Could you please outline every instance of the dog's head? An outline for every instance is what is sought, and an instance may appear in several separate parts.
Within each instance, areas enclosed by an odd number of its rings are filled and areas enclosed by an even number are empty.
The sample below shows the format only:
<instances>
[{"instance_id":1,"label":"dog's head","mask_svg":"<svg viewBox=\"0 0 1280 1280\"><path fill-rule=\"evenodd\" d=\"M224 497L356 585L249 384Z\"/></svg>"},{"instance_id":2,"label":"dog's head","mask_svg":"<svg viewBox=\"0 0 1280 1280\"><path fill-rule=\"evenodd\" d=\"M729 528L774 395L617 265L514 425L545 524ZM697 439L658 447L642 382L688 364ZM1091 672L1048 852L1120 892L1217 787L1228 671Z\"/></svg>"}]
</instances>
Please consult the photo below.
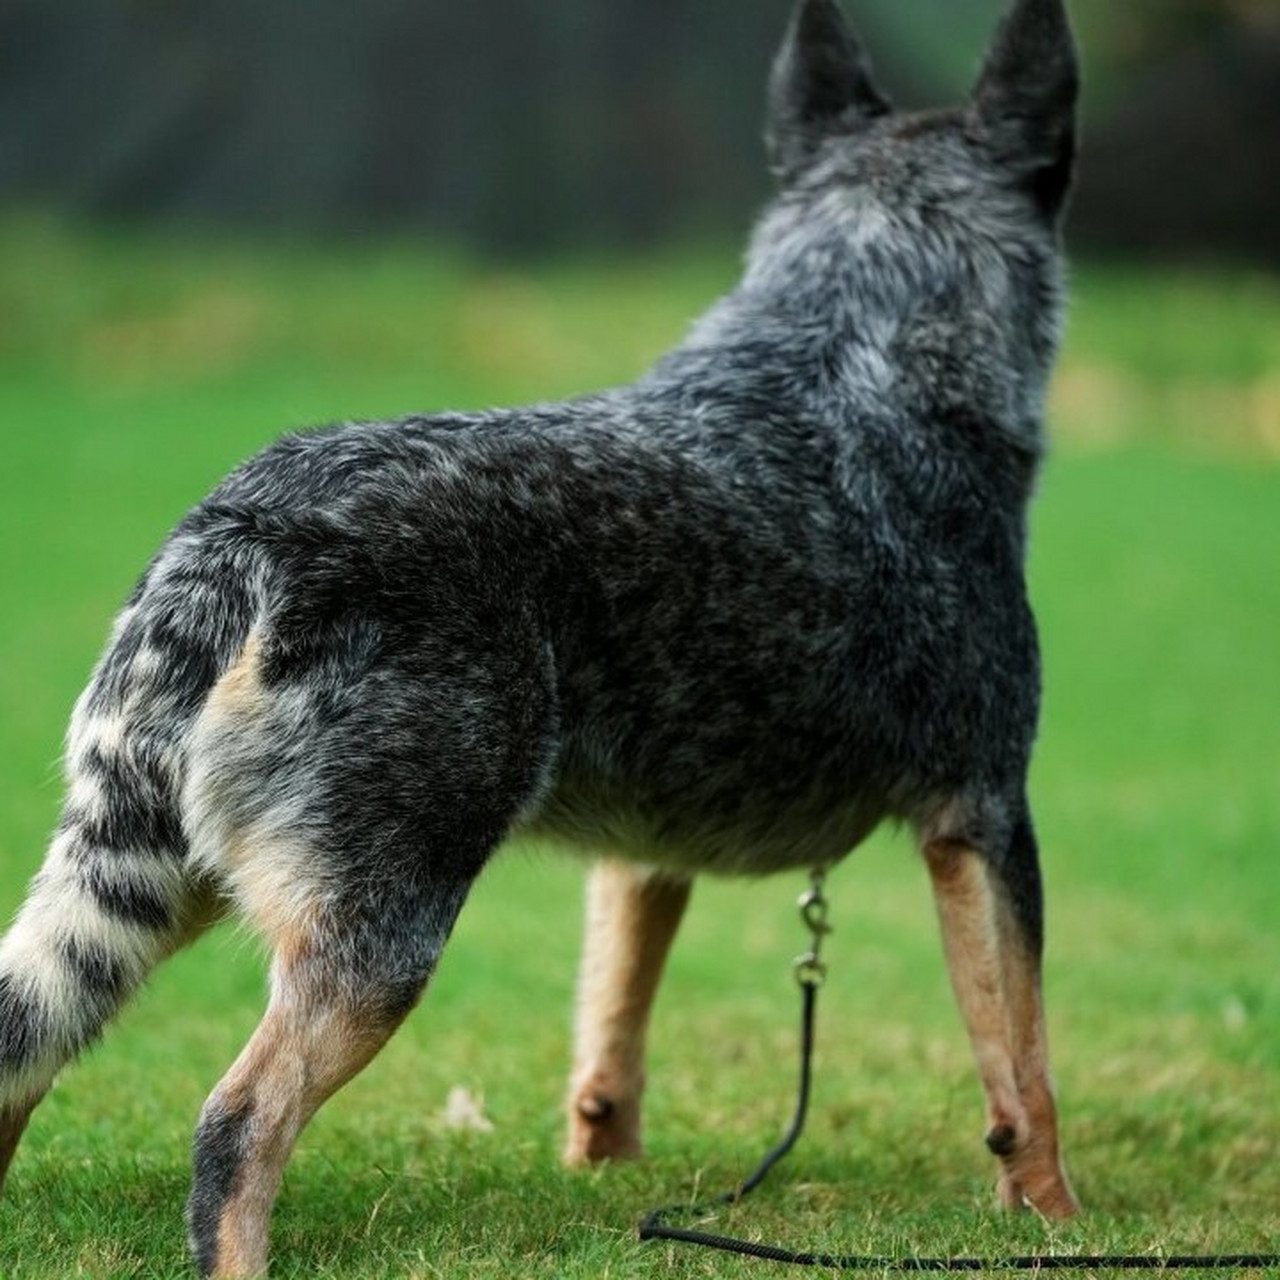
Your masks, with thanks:
<instances>
[{"instance_id":1,"label":"dog's head","mask_svg":"<svg viewBox=\"0 0 1280 1280\"><path fill-rule=\"evenodd\" d=\"M800 0L773 68L769 88L768 155L781 189L759 225L747 272L778 298L820 288L854 294L866 309L891 312L894 323L950 314L956 323L933 335L964 363L968 347L1003 349L1006 381L1042 383L1055 347L1059 272L1058 233L1074 167L1078 62L1063 0L1014 0L990 47L972 94L955 108L899 114L875 84L864 49L847 24L837 0Z\"/></svg>"}]
</instances>

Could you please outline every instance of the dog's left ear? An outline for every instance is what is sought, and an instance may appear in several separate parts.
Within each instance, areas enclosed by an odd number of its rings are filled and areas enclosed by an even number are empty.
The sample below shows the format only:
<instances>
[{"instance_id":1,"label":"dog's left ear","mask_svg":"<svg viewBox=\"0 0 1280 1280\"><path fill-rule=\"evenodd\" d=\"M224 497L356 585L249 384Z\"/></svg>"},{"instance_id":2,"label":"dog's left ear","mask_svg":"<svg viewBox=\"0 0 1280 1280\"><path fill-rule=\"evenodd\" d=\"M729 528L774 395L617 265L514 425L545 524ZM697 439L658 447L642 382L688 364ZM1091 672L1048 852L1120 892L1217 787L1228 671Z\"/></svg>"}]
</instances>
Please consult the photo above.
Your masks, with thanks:
<instances>
[{"instance_id":1,"label":"dog's left ear","mask_svg":"<svg viewBox=\"0 0 1280 1280\"><path fill-rule=\"evenodd\" d=\"M1032 191L1048 216L1056 216L1062 208L1073 174L1076 145L1076 110L1080 83L1078 58L1064 0L1016 0L999 28L972 96L971 113L979 136L994 157Z\"/></svg>"},{"instance_id":2,"label":"dog's left ear","mask_svg":"<svg viewBox=\"0 0 1280 1280\"><path fill-rule=\"evenodd\" d=\"M837 0L798 0L784 40L775 60L769 83L769 104L766 144L770 166L780 178L792 176L808 161L826 137L856 129L860 124L889 112L892 106L874 85L864 48L847 24Z\"/></svg>"}]
</instances>

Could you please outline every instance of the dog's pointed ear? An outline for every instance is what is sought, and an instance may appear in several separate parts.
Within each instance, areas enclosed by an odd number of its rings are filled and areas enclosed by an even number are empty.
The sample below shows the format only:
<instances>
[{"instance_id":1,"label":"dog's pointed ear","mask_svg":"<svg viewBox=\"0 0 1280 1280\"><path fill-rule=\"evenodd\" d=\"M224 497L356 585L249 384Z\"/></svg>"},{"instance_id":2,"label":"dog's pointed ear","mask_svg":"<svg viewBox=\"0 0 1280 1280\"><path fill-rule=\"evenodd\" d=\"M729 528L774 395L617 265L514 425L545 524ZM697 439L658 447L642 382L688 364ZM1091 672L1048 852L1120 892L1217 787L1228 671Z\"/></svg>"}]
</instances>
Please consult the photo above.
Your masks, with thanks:
<instances>
[{"instance_id":1,"label":"dog's pointed ear","mask_svg":"<svg viewBox=\"0 0 1280 1280\"><path fill-rule=\"evenodd\" d=\"M770 75L766 143L770 167L782 178L794 173L812 156L824 138L835 133L851 131L864 121L889 113L891 106L872 81L868 60L861 44L847 24L837 0L799 0Z\"/></svg>"},{"instance_id":2,"label":"dog's pointed ear","mask_svg":"<svg viewBox=\"0 0 1280 1280\"><path fill-rule=\"evenodd\" d=\"M1058 214L1070 185L1075 160L1076 114L1080 80L1076 47L1063 0L1015 0L998 31L972 95L971 111L981 138L996 159L1030 187L1050 216Z\"/></svg>"}]
</instances>

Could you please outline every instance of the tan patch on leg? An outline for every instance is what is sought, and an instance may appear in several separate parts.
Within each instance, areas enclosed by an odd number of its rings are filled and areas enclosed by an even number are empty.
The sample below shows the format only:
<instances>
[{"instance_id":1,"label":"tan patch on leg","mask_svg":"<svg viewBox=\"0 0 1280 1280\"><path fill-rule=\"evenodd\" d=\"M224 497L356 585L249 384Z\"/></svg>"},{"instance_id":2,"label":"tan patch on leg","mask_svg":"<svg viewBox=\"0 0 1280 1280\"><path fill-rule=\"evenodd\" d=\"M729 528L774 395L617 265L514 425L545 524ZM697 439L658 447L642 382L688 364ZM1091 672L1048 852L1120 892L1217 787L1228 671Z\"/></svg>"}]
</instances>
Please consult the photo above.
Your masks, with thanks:
<instances>
[{"instance_id":1,"label":"tan patch on leg","mask_svg":"<svg viewBox=\"0 0 1280 1280\"><path fill-rule=\"evenodd\" d=\"M211 690L202 712L202 717L235 719L260 712L267 696L262 686L259 669L261 642L258 632L251 632L238 658L224 673Z\"/></svg>"},{"instance_id":2,"label":"tan patch on leg","mask_svg":"<svg viewBox=\"0 0 1280 1280\"><path fill-rule=\"evenodd\" d=\"M316 880L314 851L302 841L277 835L260 834L251 827L247 832L233 831L228 834L221 872L224 881L245 917L271 942L274 948L286 958L306 945L305 940L313 936L323 890Z\"/></svg>"},{"instance_id":3,"label":"tan patch on leg","mask_svg":"<svg viewBox=\"0 0 1280 1280\"><path fill-rule=\"evenodd\" d=\"M1004 1162L1001 1184L1001 1202L1014 1205L1020 1199L1049 1219L1063 1219L1077 1214L1080 1208L1060 1158L1056 1107L1049 1066L1049 1054L1041 988L1040 967L1036 959L1028 954L1007 911L1003 912L1001 939L1005 997L1009 1012L1011 1053L1018 1090L1026 1118L1026 1138Z\"/></svg>"},{"instance_id":4,"label":"tan patch on leg","mask_svg":"<svg viewBox=\"0 0 1280 1280\"><path fill-rule=\"evenodd\" d=\"M1026 1128L1008 1041L1008 1022L1003 996L998 932L993 899L981 856L953 845L929 845L926 851L953 989L968 1030L988 1108L988 1145L1003 1146L1005 1132L1012 1131L1014 1138Z\"/></svg>"},{"instance_id":5,"label":"tan patch on leg","mask_svg":"<svg viewBox=\"0 0 1280 1280\"><path fill-rule=\"evenodd\" d=\"M1003 897L994 889L985 859L976 851L954 842L936 841L925 846L952 984L969 1034L987 1105L987 1145L1001 1160L1000 1200L1009 1209L1029 1204L1047 1217L1060 1218L1079 1211L1059 1159L1056 1115L1050 1082L1038 963L1021 942L1017 926Z\"/></svg>"},{"instance_id":6,"label":"tan patch on leg","mask_svg":"<svg viewBox=\"0 0 1280 1280\"><path fill-rule=\"evenodd\" d=\"M313 847L294 833L304 828L311 813L303 782L292 795L276 797L277 803L260 818L246 823L237 819L243 796L227 793L223 763L257 747L259 735L270 731L263 719L271 712L273 694L262 686L260 671L261 643L257 632L251 634L241 653L211 692L193 730L190 748L192 763L182 799L191 834L192 861L276 948L292 937L309 936L315 921L315 907L327 897Z\"/></svg>"},{"instance_id":7,"label":"tan patch on leg","mask_svg":"<svg viewBox=\"0 0 1280 1280\"><path fill-rule=\"evenodd\" d=\"M568 1137L563 1158L571 1165L637 1156L641 1152L640 1103L644 1085L644 1054L648 1020L663 967L690 894L690 882L673 880L624 863L603 861L592 871L587 890L586 930L579 982L575 1044L575 1063L570 1084Z\"/></svg>"}]
</instances>

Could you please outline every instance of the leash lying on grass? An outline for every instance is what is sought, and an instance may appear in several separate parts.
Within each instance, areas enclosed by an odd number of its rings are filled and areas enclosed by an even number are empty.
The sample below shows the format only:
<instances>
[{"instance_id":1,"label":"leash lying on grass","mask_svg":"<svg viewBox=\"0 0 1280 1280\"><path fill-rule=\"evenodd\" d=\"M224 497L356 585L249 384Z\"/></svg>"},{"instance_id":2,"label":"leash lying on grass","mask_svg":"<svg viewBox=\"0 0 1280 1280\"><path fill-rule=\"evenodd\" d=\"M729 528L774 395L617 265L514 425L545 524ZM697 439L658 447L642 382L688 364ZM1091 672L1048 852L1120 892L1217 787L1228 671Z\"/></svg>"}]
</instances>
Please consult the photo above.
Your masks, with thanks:
<instances>
[{"instance_id":1,"label":"leash lying on grass","mask_svg":"<svg viewBox=\"0 0 1280 1280\"><path fill-rule=\"evenodd\" d=\"M830 1269L892 1273L1069 1270L1260 1270L1280 1266L1280 1254L1196 1255L1112 1255L1044 1254L985 1259L968 1257L891 1257L871 1255L835 1255L792 1250L781 1246L753 1242L672 1224L669 1219L679 1216L687 1220L703 1218L720 1207L735 1204L756 1189L780 1161L793 1149L804 1128L811 1090L813 1045L817 994L827 973L820 955L822 940L831 929L827 920L828 903L823 893L824 872L814 871L810 890L799 898L800 915L811 936L810 949L796 960L795 968L802 995L800 1072L796 1107L791 1123L780 1142L767 1153L755 1170L734 1189L704 1203L667 1205L649 1212L638 1225L639 1240L667 1240L779 1263Z\"/></svg>"}]
</instances>

